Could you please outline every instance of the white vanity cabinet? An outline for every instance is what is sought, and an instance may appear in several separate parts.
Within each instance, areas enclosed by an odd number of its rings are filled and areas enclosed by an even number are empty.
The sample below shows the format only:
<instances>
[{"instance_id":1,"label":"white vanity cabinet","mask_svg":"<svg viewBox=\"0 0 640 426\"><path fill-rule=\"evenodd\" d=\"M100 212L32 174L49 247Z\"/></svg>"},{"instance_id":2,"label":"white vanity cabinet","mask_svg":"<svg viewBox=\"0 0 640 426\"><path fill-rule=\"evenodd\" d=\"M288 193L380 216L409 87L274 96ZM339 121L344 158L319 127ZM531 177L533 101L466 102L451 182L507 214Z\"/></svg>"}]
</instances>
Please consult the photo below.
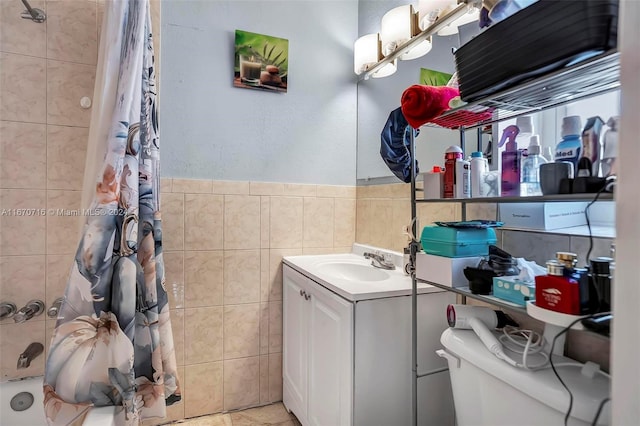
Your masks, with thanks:
<instances>
[{"instance_id":1,"label":"white vanity cabinet","mask_svg":"<svg viewBox=\"0 0 640 426\"><path fill-rule=\"evenodd\" d=\"M347 300L285 263L283 272L283 401L288 410L292 411L304 426L402 426L411 424L411 294L362 300ZM439 339L442 332L447 326L445 311L447 304L456 302L452 294L435 288L418 295L418 361L420 373L433 373L419 380L419 425L454 426L454 415L448 371L442 371L447 364L434 353L440 348Z\"/></svg>"},{"instance_id":2,"label":"white vanity cabinet","mask_svg":"<svg viewBox=\"0 0 640 426\"><path fill-rule=\"evenodd\" d=\"M289 410L293 411L304 425L351 425L353 388L351 377L353 366L353 305L285 265L283 272L283 325L284 329L283 354L283 389L285 404Z\"/></svg>"}]
</instances>

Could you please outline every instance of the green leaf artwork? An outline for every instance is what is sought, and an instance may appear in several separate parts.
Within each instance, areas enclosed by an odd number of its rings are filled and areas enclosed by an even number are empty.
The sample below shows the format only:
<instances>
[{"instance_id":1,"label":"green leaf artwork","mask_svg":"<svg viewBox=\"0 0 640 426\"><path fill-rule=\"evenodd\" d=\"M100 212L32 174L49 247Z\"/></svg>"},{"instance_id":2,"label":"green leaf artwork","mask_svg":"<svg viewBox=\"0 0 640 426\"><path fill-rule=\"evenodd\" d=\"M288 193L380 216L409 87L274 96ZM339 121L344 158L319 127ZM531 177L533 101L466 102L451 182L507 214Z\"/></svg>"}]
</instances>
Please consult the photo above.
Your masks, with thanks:
<instances>
[{"instance_id":1,"label":"green leaf artwork","mask_svg":"<svg viewBox=\"0 0 640 426\"><path fill-rule=\"evenodd\" d=\"M288 40L281 38L244 31L236 30L235 37L234 86L238 87L280 92L287 92L288 65Z\"/></svg>"},{"instance_id":2,"label":"green leaf artwork","mask_svg":"<svg viewBox=\"0 0 640 426\"><path fill-rule=\"evenodd\" d=\"M446 85L452 76L452 74L445 73L429 69L421 68L420 71L420 84L434 86L446 86Z\"/></svg>"}]
</instances>

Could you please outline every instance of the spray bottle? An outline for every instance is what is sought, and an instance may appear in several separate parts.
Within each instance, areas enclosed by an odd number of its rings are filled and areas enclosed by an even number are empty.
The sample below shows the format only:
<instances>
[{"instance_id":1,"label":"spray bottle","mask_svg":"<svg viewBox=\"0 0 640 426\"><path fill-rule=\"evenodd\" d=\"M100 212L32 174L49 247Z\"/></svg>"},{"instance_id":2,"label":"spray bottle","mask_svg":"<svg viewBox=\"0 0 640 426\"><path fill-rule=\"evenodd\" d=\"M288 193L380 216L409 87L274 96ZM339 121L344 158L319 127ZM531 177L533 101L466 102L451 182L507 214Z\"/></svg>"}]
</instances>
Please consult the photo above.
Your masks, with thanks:
<instances>
[{"instance_id":1,"label":"spray bottle","mask_svg":"<svg viewBox=\"0 0 640 426\"><path fill-rule=\"evenodd\" d=\"M541 149L538 135L533 135L530 139L530 143L527 150L528 154L526 158L522 162L522 171L521 196L541 196L542 194L540 183L540 165L547 163L546 159L540 154Z\"/></svg>"},{"instance_id":2,"label":"spray bottle","mask_svg":"<svg viewBox=\"0 0 640 426\"><path fill-rule=\"evenodd\" d=\"M510 125L504 131L498 146L499 148L503 146L508 139L505 151L502 152L501 194L501 196L520 196L520 169L521 153L518 149L516 139L519 132L518 126Z\"/></svg>"}]
</instances>

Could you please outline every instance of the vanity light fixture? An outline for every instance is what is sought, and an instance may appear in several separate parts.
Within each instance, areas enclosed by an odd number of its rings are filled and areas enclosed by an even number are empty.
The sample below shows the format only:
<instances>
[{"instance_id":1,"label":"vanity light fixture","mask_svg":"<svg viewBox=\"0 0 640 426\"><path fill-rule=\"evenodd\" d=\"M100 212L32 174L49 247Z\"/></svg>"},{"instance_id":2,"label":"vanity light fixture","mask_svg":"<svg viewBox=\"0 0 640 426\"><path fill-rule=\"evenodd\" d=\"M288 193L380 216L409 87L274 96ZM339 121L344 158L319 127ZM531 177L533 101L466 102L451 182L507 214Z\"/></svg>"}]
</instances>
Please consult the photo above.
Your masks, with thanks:
<instances>
[{"instance_id":1,"label":"vanity light fixture","mask_svg":"<svg viewBox=\"0 0 640 426\"><path fill-rule=\"evenodd\" d=\"M457 0L420 0L418 8L420 18L420 29L426 29L438 18L440 18L455 8L457 4ZM467 1L467 12L436 33L441 36L447 36L457 34L459 26L475 21L479 20L481 4L473 1Z\"/></svg>"},{"instance_id":2,"label":"vanity light fixture","mask_svg":"<svg viewBox=\"0 0 640 426\"><path fill-rule=\"evenodd\" d=\"M382 58L380 36L377 32L372 34L368 34L358 38L354 44L354 70L357 75L359 75L369 70L374 65L378 63ZM389 76L396 72L397 68L397 61L395 60L388 63L370 76L374 78L379 78Z\"/></svg>"},{"instance_id":3,"label":"vanity light fixture","mask_svg":"<svg viewBox=\"0 0 640 426\"><path fill-rule=\"evenodd\" d=\"M387 12L382 18L380 35L382 52L384 56L390 55L415 36L421 32L418 23L418 15L414 10L413 5L403 5L395 8ZM418 58L424 55L430 51L432 47L431 39L427 38L398 55L400 60L409 60Z\"/></svg>"}]
</instances>

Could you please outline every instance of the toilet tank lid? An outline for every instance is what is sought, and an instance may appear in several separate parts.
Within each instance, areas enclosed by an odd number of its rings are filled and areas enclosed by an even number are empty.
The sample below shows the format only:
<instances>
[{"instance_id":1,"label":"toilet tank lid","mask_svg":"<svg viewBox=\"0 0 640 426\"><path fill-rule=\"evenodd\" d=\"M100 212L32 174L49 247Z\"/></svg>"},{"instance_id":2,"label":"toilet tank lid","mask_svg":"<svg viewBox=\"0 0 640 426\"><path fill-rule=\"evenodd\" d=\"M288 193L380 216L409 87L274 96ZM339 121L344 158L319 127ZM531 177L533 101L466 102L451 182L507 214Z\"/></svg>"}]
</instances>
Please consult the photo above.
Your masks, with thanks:
<instances>
[{"instance_id":1,"label":"toilet tank lid","mask_svg":"<svg viewBox=\"0 0 640 426\"><path fill-rule=\"evenodd\" d=\"M441 334L441 343L448 352L469 363L534 399L558 411L564 415L569 407L569 397L568 393L550 368L534 371L513 367L495 356L484 346L474 331L448 328ZM580 368L583 364L565 357L553 356L554 365L561 364L576 364L580 366L560 366L555 368L573 395L573 406L570 416L591 424L602 400L610 396L610 379L601 374L596 374L591 378L582 374ZM597 424L608 425L610 420L610 402L604 405ZM496 397L506 399L507 392L502 392ZM519 355L509 353L516 360L520 360ZM464 375L457 376L464 380Z\"/></svg>"}]
</instances>

